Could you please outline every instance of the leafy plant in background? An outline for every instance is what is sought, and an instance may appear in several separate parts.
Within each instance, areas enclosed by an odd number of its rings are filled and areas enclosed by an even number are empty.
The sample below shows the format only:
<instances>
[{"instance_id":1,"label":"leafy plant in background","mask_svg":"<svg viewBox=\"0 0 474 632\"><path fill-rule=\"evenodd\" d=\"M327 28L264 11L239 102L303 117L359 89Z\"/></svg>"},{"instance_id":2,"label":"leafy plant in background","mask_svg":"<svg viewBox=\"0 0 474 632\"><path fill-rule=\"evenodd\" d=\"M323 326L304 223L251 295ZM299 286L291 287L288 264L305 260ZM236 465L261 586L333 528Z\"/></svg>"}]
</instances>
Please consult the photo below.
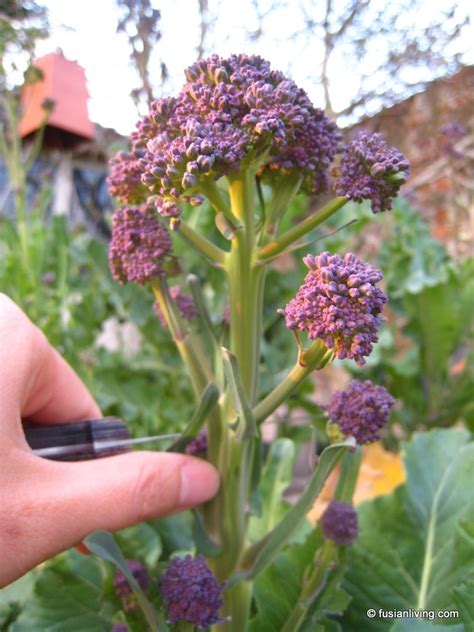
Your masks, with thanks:
<instances>
[{"instance_id":1,"label":"leafy plant in background","mask_svg":"<svg viewBox=\"0 0 474 632\"><path fill-rule=\"evenodd\" d=\"M204 629L242 631L340 630L337 620L351 599L350 576L346 587L341 584L349 559L358 571L349 550L358 533L357 518L351 502L361 456L358 444L376 439L394 401L384 388L355 380L346 391L334 393L328 406L328 442L300 499L289 507L281 497L289 481L294 454L294 442L284 437L264 451L259 427L299 387L313 370L321 370L336 358L354 360L361 366L373 349L386 297L378 286L382 272L351 254L341 256L327 252L305 257L306 279L279 317L293 333L295 366L261 398L257 378L272 371L260 365L266 269L275 258L303 246L313 251L312 244L297 242L332 216L350 200L369 199L375 212L387 210L408 174L408 162L378 136L361 136L344 149L338 167L331 172L339 196L290 228L284 227L284 213L298 192L325 193L330 165L340 144L336 127L309 103L305 93L258 58L241 55L224 60L215 56L186 70L187 83L178 97L155 102L132 138L132 153L120 153L112 166L111 189L126 206L115 213L109 259L114 276L123 283L133 281L152 289L160 314L188 372L196 403L193 415L173 449L193 453L197 446L219 470L222 483L218 497L199 510L128 529L114 537L102 531L91 535L85 543L97 558L70 552L47 565L30 587L27 580L18 607L14 596L0 611L4 626L13 631L50 628L67 618L68 630L131 630ZM210 277L229 291L229 315L211 318L208 311L209 293L203 294L197 275L187 276L188 290L182 284L183 269L194 264L196 253L211 264ZM316 529L311 529L304 518L331 472L339 462L342 470L334 498ZM169 232L156 210L169 219L173 234L184 239L185 249ZM207 198L210 204L207 219L195 210ZM361 599L346 616L356 618Z\"/></svg>"},{"instance_id":2,"label":"leafy plant in background","mask_svg":"<svg viewBox=\"0 0 474 632\"><path fill-rule=\"evenodd\" d=\"M191 66L186 72L187 83L178 97L155 102L132 136L132 153L120 153L112 163L111 192L128 206L115 212L109 258L113 276L122 283L130 281L150 287L188 373L197 401L197 410L174 449L185 448L191 453L205 423L208 459L219 469L222 485L217 497L194 516L195 550L200 555L172 558L158 581L157 599L161 599L168 623L179 629L207 628L244 631L259 614L258 599L253 602L252 586L303 528L305 517L331 471L346 453L338 499L327 510L317 537L307 545L313 562L301 571L301 586L282 630L299 630L317 597L319 618L324 619L341 580L340 556L357 534L356 515L350 504L359 456L348 452L358 442L372 441L386 421L393 400L384 389L365 382L361 386L357 420L343 425L341 413L331 410L331 443L320 455L316 469L300 499L277 522L260 495L262 448L259 427L313 370L320 370L335 358L350 358L363 365L376 340L386 296L376 285L383 274L351 253L342 256L325 253L303 259L308 270L304 284L282 313L295 338L296 363L290 373L260 402L258 388L266 266L282 253L291 251L298 240L340 209L350 200L370 199L374 212L387 210L408 173L408 162L394 149L389 149L380 137L363 135L346 147L334 176L339 197L289 230L279 233L280 218L299 190L315 193L326 192L329 166L339 148L340 136L334 124L310 104L305 93L259 58L240 55L224 60L215 56ZM192 275L188 282L195 306L193 310L183 287L169 288L168 280L179 275L186 261L177 261L170 234L155 211L170 219L170 228L221 272L229 294L229 335L218 341L198 279ZM110 536L100 533L88 537L88 548L118 565L151 628L166 629L164 617L144 600L138 583L130 576L133 562L127 566ZM212 207L220 245L193 227L189 220L206 197ZM270 529L253 541L251 523L263 519ZM306 331L309 345L301 340ZM197 327L191 322L197 312Z\"/></svg>"},{"instance_id":3,"label":"leafy plant in background","mask_svg":"<svg viewBox=\"0 0 474 632\"><path fill-rule=\"evenodd\" d=\"M473 260L469 259L457 264L453 261L442 244L430 236L428 226L421 216L406 204L398 202L391 217L391 238L383 240L378 260L384 270L386 287L391 299L388 323L383 339L370 359L364 374L385 385L400 402L390 420L399 427L388 441L393 441L399 435L409 436L413 431L438 426L450 426L462 420L471 430L474 422L474 409L472 403L474 380L473 348L470 344L474 301Z\"/></svg>"},{"instance_id":4,"label":"leafy plant in background","mask_svg":"<svg viewBox=\"0 0 474 632\"><path fill-rule=\"evenodd\" d=\"M46 218L38 203L26 217L24 234L28 256L27 263L18 257L20 237L18 223L13 220L0 220L0 289L16 301L44 332L50 341L81 375L98 401L104 414L117 415L127 420L135 436L158 433L170 428L178 429L180 419L185 419L192 413L191 392L179 363L172 356L169 338L151 308L152 302L136 286L130 285L121 290L109 275L105 244L78 230L72 232L65 217ZM135 348L131 347L129 338L133 335L136 339ZM179 403L171 406L172 400Z\"/></svg>"},{"instance_id":5,"label":"leafy plant in background","mask_svg":"<svg viewBox=\"0 0 474 632\"><path fill-rule=\"evenodd\" d=\"M474 504L469 483L474 477L474 445L467 431L434 430L423 434L417 432L410 443L403 446L404 459L407 479L393 494L363 504L359 509L360 537L349 552L349 569L343 586L353 598L342 620L342 627L355 632L366 630L400 632L420 629L435 632L446 629L455 632L474 629ZM378 612L379 608L386 610L409 610L454 611L458 614L444 620L447 627L435 625L431 620L397 622L393 617L368 619L367 612L371 608Z\"/></svg>"}]
</instances>

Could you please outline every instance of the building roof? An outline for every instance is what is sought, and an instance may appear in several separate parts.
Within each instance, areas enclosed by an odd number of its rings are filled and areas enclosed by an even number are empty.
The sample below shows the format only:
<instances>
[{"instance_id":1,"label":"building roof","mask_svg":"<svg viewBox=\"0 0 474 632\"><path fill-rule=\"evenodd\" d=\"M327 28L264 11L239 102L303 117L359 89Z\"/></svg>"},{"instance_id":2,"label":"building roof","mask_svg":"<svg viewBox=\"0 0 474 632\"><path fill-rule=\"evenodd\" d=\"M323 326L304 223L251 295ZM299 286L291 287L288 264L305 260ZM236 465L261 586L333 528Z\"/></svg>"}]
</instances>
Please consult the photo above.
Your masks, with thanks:
<instances>
[{"instance_id":1,"label":"building roof","mask_svg":"<svg viewBox=\"0 0 474 632\"><path fill-rule=\"evenodd\" d=\"M39 129L44 122L45 112L43 105L45 101L52 101L54 106L48 118L47 126L50 131L55 131L55 139L62 132L66 134L69 140L74 139L81 140L92 140L96 137L94 127L89 118L87 106L88 94L84 69L77 62L67 60L60 51L37 59L34 65L41 70L42 78L31 84L25 85L22 92L22 99L23 115L20 121L19 128L20 137L24 138Z\"/></svg>"}]
</instances>

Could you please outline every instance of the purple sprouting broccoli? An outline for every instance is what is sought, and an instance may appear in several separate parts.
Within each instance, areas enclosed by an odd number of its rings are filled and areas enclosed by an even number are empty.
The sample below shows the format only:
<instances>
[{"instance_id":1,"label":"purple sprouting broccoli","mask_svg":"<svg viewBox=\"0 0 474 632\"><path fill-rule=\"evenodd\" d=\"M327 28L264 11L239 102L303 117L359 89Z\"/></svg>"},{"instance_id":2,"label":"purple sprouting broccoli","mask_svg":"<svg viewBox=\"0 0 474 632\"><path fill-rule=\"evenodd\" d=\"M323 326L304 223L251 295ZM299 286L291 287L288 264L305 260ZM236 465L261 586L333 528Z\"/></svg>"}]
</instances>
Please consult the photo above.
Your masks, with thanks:
<instances>
[{"instance_id":1,"label":"purple sprouting broccoli","mask_svg":"<svg viewBox=\"0 0 474 632\"><path fill-rule=\"evenodd\" d=\"M383 291L374 285L383 278L381 271L357 258L354 254L348 253L343 257L325 252L317 256L308 255L303 260L310 270L296 296L285 308L286 323L289 328L306 331L311 340L321 339L327 348L332 349L336 357L340 359L349 358L361 365L365 363L364 356L368 356L371 352L373 344L377 341L377 332L382 320L380 315L387 299Z\"/></svg>"},{"instance_id":2,"label":"purple sprouting broccoli","mask_svg":"<svg viewBox=\"0 0 474 632\"><path fill-rule=\"evenodd\" d=\"M318 194L328 190L328 169L335 156L338 149L341 137L334 123L327 118L321 110L310 106L305 121L304 127L299 129L295 132L293 141L289 143L286 149L272 156L262 170L263 177L270 176L273 172L282 173L290 173L295 172L304 176L302 188L307 192L313 194Z\"/></svg>"},{"instance_id":3,"label":"purple sprouting broccoli","mask_svg":"<svg viewBox=\"0 0 474 632\"><path fill-rule=\"evenodd\" d=\"M305 92L281 73L271 69L268 62L259 57L240 54L225 59L216 55L198 61L185 71L186 83L177 97L158 100L152 104L150 114L138 123L136 132L132 133L132 145L135 152L142 151L143 155L139 162L142 173L141 180L148 190L161 214L176 217L179 212L178 202L188 202L197 205L204 201L200 193L205 192L206 183L212 182L224 175L238 172L243 165L251 161L260 166L261 172L281 171L286 173L296 171L304 176L310 190L322 190L326 181L326 171L336 152L340 141L340 135L335 125L318 109L314 108Z\"/></svg>"},{"instance_id":4,"label":"purple sprouting broccoli","mask_svg":"<svg viewBox=\"0 0 474 632\"><path fill-rule=\"evenodd\" d=\"M113 625L111 632L130 632L128 625L122 622L118 622Z\"/></svg>"},{"instance_id":5,"label":"purple sprouting broccoli","mask_svg":"<svg viewBox=\"0 0 474 632\"><path fill-rule=\"evenodd\" d=\"M206 431L201 431L196 438L192 440L187 444L185 449L185 453L194 456L207 456L208 444L207 435Z\"/></svg>"},{"instance_id":6,"label":"purple sprouting broccoli","mask_svg":"<svg viewBox=\"0 0 474 632\"><path fill-rule=\"evenodd\" d=\"M164 275L163 264L172 251L172 242L167 229L159 219L154 208L145 204L137 208L126 208L116 211L112 219L113 226L112 237L109 249L109 265L115 279L124 284L128 281L132 281L142 285Z\"/></svg>"},{"instance_id":7,"label":"purple sprouting broccoli","mask_svg":"<svg viewBox=\"0 0 474 632\"><path fill-rule=\"evenodd\" d=\"M147 190L141 179L142 169L140 161L143 154L143 150L138 150L134 152L127 152L121 151L112 158L110 162L110 174L106 181L109 186L110 194L118 199L122 204L131 205L136 205L141 203L147 196Z\"/></svg>"},{"instance_id":8,"label":"purple sprouting broccoli","mask_svg":"<svg viewBox=\"0 0 474 632\"><path fill-rule=\"evenodd\" d=\"M344 546L351 546L358 534L358 519L357 512L350 504L336 500L332 500L321 517L321 526L324 536L338 544Z\"/></svg>"},{"instance_id":9,"label":"purple sprouting broccoli","mask_svg":"<svg viewBox=\"0 0 474 632\"><path fill-rule=\"evenodd\" d=\"M159 586L168 615L168 620L172 624L182 621L191 623L199 629L205 629L221 621L219 611L223 604L221 593L222 587L214 576L209 568L205 559L201 554L194 558L189 555L183 558L173 558L165 572L159 580Z\"/></svg>"},{"instance_id":10,"label":"purple sprouting broccoli","mask_svg":"<svg viewBox=\"0 0 474 632\"><path fill-rule=\"evenodd\" d=\"M132 574L143 591L147 590L150 582L150 578L147 571L141 563L137 560L128 560L127 565L129 570ZM117 594L122 597L129 596L133 591L123 573L117 569L114 580L114 587Z\"/></svg>"},{"instance_id":11,"label":"purple sprouting broccoli","mask_svg":"<svg viewBox=\"0 0 474 632\"><path fill-rule=\"evenodd\" d=\"M339 166L335 173L337 177L336 188L337 194L358 202L369 199L374 213L392 209L392 198L396 197L401 186L407 180L409 173L409 161L395 148L389 148L380 134L369 135L362 132L357 139L349 143L343 152Z\"/></svg>"},{"instance_id":12,"label":"purple sprouting broccoli","mask_svg":"<svg viewBox=\"0 0 474 632\"><path fill-rule=\"evenodd\" d=\"M332 395L329 405L325 407L331 422L336 423L344 436L353 436L359 444L363 444L373 442L379 439L379 431L387 422L390 411L395 402L395 400L384 387L375 385L369 380L362 382L353 379L345 391L335 391Z\"/></svg>"},{"instance_id":13,"label":"purple sprouting broccoli","mask_svg":"<svg viewBox=\"0 0 474 632\"><path fill-rule=\"evenodd\" d=\"M182 292L178 286L172 286L169 291L171 298L176 304L181 315L186 320L193 320L198 314L195 304L191 296ZM164 328L167 326L167 321L165 315L156 301L153 305L154 310Z\"/></svg>"}]
</instances>

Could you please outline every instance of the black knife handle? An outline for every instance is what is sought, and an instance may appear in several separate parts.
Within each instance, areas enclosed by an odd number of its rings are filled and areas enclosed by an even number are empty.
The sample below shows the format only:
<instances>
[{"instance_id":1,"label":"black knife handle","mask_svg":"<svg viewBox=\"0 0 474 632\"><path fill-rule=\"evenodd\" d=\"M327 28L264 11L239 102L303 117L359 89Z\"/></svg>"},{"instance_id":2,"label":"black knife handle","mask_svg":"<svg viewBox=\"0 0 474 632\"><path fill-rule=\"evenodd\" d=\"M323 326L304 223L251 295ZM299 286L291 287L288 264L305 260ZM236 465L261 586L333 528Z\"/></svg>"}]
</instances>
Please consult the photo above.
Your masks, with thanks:
<instances>
[{"instance_id":1,"label":"black knife handle","mask_svg":"<svg viewBox=\"0 0 474 632\"><path fill-rule=\"evenodd\" d=\"M105 455L103 450L100 454L96 451L96 446L102 442L130 439L130 433L123 420L117 417L105 417L100 419L91 419L68 423L43 426L35 425L28 425L24 427L25 437L32 450L49 459L63 461L73 461L93 459ZM110 449L106 454L116 454L126 451L126 448Z\"/></svg>"}]
</instances>

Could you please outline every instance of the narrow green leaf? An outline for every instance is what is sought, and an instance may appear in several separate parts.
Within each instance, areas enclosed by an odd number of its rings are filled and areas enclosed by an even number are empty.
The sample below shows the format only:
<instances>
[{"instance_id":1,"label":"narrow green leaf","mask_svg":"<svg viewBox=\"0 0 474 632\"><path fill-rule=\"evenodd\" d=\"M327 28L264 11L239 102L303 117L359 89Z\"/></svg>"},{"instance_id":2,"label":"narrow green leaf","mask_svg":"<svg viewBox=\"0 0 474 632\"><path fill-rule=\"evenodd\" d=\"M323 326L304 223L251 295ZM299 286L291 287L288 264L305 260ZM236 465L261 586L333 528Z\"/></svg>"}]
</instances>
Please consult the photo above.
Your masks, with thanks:
<instances>
[{"instance_id":1,"label":"narrow green leaf","mask_svg":"<svg viewBox=\"0 0 474 632\"><path fill-rule=\"evenodd\" d=\"M355 447L355 441L351 438L344 442L329 446L322 452L317 466L306 488L298 501L286 514L279 524L265 537L250 548L244 558L244 565L249 568L242 575L251 580L264 570L288 541L306 515L316 499L329 475L349 447Z\"/></svg>"},{"instance_id":2,"label":"narrow green leaf","mask_svg":"<svg viewBox=\"0 0 474 632\"><path fill-rule=\"evenodd\" d=\"M167 451L172 452L179 452L183 451L190 439L195 438L204 424L210 412L217 402L219 397L219 390L213 382L209 382L204 391L199 405L192 418L177 440L170 447Z\"/></svg>"},{"instance_id":3,"label":"narrow green leaf","mask_svg":"<svg viewBox=\"0 0 474 632\"><path fill-rule=\"evenodd\" d=\"M249 439L257 436L258 434L254 416L249 402L246 395L237 360L234 354L224 347L222 347L225 374L232 396L235 408L240 419L237 434L243 439Z\"/></svg>"},{"instance_id":4,"label":"narrow green leaf","mask_svg":"<svg viewBox=\"0 0 474 632\"><path fill-rule=\"evenodd\" d=\"M251 518L249 526L249 537L252 542L262 539L281 519L290 506L282 497L284 490L290 485L295 454L295 445L290 439L281 438L272 442L262 473L260 488L262 499L262 515L258 518Z\"/></svg>"},{"instance_id":5,"label":"narrow green leaf","mask_svg":"<svg viewBox=\"0 0 474 632\"><path fill-rule=\"evenodd\" d=\"M352 504L352 500L358 477L361 462L362 452L360 447L357 447L354 452L347 452L342 459L339 478L334 497L340 501Z\"/></svg>"},{"instance_id":6,"label":"narrow green leaf","mask_svg":"<svg viewBox=\"0 0 474 632\"><path fill-rule=\"evenodd\" d=\"M262 440L260 436L255 439L252 467L252 471L250 481L250 499L249 501L250 507L249 516L261 517L263 510L263 502L262 493L260 487L260 483L262 471Z\"/></svg>"},{"instance_id":7,"label":"narrow green leaf","mask_svg":"<svg viewBox=\"0 0 474 632\"><path fill-rule=\"evenodd\" d=\"M233 226L222 212L218 212L215 217L215 223L217 228L224 238L230 241L235 237L235 230Z\"/></svg>"},{"instance_id":8,"label":"narrow green leaf","mask_svg":"<svg viewBox=\"0 0 474 632\"><path fill-rule=\"evenodd\" d=\"M222 554L222 549L214 542L211 539L206 532L203 522L203 520L198 510L194 509L192 513L194 518L193 527L193 536L197 552L207 557L216 557Z\"/></svg>"},{"instance_id":9,"label":"narrow green leaf","mask_svg":"<svg viewBox=\"0 0 474 632\"><path fill-rule=\"evenodd\" d=\"M136 596L139 605L149 626L152 631L164 632L166 629L160 620L156 611L143 592L135 578L129 570L125 559L122 553L118 547L112 534L105 531L98 530L89 535L84 541L84 543L90 551L102 558L112 563L122 572Z\"/></svg>"},{"instance_id":10,"label":"narrow green leaf","mask_svg":"<svg viewBox=\"0 0 474 632\"><path fill-rule=\"evenodd\" d=\"M193 274L187 276L187 281L190 288L195 306L196 306L203 336L206 344L208 353L210 357L218 355L215 352L219 346L214 332L212 323L206 304L199 278Z\"/></svg>"}]
</instances>

